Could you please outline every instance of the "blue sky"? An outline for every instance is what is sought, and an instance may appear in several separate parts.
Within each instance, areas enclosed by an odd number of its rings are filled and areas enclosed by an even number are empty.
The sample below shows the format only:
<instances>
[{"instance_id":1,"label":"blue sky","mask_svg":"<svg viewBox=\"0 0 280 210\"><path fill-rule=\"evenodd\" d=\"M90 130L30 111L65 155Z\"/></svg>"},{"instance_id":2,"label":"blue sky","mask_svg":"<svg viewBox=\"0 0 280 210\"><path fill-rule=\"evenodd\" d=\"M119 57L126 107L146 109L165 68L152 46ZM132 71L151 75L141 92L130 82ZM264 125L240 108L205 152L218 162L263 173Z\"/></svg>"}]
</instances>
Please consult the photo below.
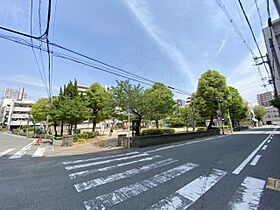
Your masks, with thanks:
<instances>
[{"instance_id":1,"label":"blue sky","mask_svg":"<svg viewBox=\"0 0 280 210\"><path fill-rule=\"evenodd\" d=\"M265 87L261 87L260 78L256 68L252 66L253 59L217 4L215 0L179 0L175 1L165 0L146 0L98 1L86 0L82 1L74 0L61 1L57 0L56 10L53 2L50 39L51 41L137 74L189 92L196 91L197 81L202 73L208 69L213 69L217 70L226 77L228 83L238 89L243 97L252 103L256 105L256 94L266 91ZM5 40L0 39L0 88L24 86L29 96L34 99L47 95L36 65L31 49ZM58 88L76 77L80 84L88 85L94 82L99 82L103 85L115 85L121 78L91 69L68 61L55 58L53 72L53 92L56 93ZM24 0L0 0L0 25L27 33L30 33L30 1ZM239 15L236 4L237 0L224 0L224 4L235 22L253 50L257 54L253 40L243 17ZM243 0L244 7L247 12L262 51L266 53L259 19L255 5L255 0ZM38 3L34 3L33 24L33 34L39 34L37 10ZM267 15L266 10L266 0L258 0L263 23L266 26ZM42 19L42 28L45 28L47 1L43 1L41 13ZM273 19L277 17L274 6L271 0L271 10ZM46 55L42 54L44 66L47 67ZM267 77L265 70L261 68L262 75ZM184 98L184 95L175 95L176 98ZM266 88L271 91L271 86ZM1 34L7 34L1 30Z\"/></svg>"}]
</instances>

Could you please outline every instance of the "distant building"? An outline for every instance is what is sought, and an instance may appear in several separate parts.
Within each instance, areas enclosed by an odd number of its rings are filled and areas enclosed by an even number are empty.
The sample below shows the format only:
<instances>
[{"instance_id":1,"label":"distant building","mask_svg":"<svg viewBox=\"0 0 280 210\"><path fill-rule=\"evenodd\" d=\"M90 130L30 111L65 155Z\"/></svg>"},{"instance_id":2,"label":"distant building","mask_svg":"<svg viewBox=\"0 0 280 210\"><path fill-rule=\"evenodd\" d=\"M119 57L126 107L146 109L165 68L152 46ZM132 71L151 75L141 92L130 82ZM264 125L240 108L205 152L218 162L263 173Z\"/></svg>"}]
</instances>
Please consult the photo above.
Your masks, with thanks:
<instances>
[{"instance_id":1,"label":"distant building","mask_svg":"<svg viewBox=\"0 0 280 210\"><path fill-rule=\"evenodd\" d=\"M181 99L177 99L176 102L177 106L180 107L185 107L186 105L186 101Z\"/></svg>"},{"instance_id":2,"label":"distant building","mask_svg":"<svg viewBox=\"0 0 280 210\"><path fill-rule=\"evenodd\" d=\"M263 120L265 124L269 125L274 124L278 124L279 126L280 122L280 118L279 114L278 109L272 106L268 106L270 107L265 107L266 111L267 109L267 114L265 115Z\"/></svg>"},{"instance_id":3,"label":"distant building","mask_svg":"<svg viewBox=\"0 0 280 210\"><path fill-rule=\"evenodd\" d=\"M90 86L83 85L79 85L78 83L77 87L78 85L78 93L83 95L87 93L86 92L89 87Z\"/></svg>"},{"instance_id":4,"label":"distant building","mask_svg":"<svg viewBox=\"0 0 280 210\"><path fill-rule=\"evenodd\" d=\"M26 100L26 94L23 87L19 91L7 88L5 88L3 98L0 109L0 125L9 129L11 129L22 126L27 125L32 125L32 122L29 121L31 108L34 103L34 101L28 100Z\"/></svg>"},{"instance_id":5,"label":"distant building","mask_svg":"<svg viewBox=\"0 0 280 210\"><path fill-rule=\"evenodd\" d=\"M270 100L271 101L273 98L274 100L274 95L273 91L268 91L270 92L266 92L261 94L257 94L258 105L259 104L261 106L267 107L271 106Z\"/></svg>"}]
</instances>

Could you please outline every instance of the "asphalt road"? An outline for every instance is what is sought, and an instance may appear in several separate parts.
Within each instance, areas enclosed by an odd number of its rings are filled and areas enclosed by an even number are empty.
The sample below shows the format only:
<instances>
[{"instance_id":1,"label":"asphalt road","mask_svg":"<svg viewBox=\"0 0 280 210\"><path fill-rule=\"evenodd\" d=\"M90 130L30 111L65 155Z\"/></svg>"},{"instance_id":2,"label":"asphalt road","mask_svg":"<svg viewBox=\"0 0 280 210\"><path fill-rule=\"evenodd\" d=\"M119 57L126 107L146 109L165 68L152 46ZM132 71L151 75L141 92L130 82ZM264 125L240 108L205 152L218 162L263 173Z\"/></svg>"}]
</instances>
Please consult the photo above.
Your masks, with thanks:
<instances>
[{"instance_id":1,"label":"asphalt road","mask_svg":"<svg viewBox=\"0 0 280 210\"><path fill-rule=\"evenodd\" d=\"M0 157L0 209L122 209L211 209L215 210L220 209L280 209L280 191L267 188L268 177L280 179L280 135L272 134L275 128L265 128L251 131L246 133L208 138L198 141L189 141L139 149L122 150L93 154L48 158L31 158L31 154L26 153L24 158L10 159L12 151ZM11 147L23 147L30 142L14 137L9 137L0 134L0 153Z\"/></svg>"}]
</instances>

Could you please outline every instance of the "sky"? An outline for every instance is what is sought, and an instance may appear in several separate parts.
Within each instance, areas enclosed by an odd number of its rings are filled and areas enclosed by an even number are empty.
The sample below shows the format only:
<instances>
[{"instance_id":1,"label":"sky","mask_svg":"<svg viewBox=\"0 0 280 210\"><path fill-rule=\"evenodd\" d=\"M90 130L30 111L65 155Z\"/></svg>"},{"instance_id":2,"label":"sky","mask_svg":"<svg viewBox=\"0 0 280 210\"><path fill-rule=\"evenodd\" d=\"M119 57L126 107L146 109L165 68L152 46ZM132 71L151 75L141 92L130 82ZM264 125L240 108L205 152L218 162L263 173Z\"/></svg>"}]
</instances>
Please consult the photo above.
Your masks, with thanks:
<instances>
[{"instance_id":1,"label":"sky","mask_svg":"<svg viewBox=\"0 0 280 210\"><path fill-rule=\"evenodd\" d=\"M136 74L165 84L190 93L196 90L198 80L203 73L209 69L217 70L225 76L228 84L238 89L243 97L254 105L257 103L256 94L272 90L272 86L263 87L261 77L268 79L268 75L264 68L260 67L260 74L254 64L252 56L220 8L215 0L178 0L174 1L166 0L112 0L102 1L82 0L84 1L70 0L65 1L53 0L49 37L50 41ZM6 87L13 88L24 86L29 97L34 100L48 95L42 80L31 48L0 38L0 92ZM29 0L0 0L0 26L30 34L30 23L32 23L32 35L38 35L46 28L47 2L42 0L40 14L40 26L39 22L39 1L34 1L32 16L32 21L30 21L31 8ZM96 81L106 86L116 85L116 80L122 80L123 78L100 71L66 60L54 57L53 62L52 85L52 94L57 94L59 87L76 78L79 84L89 85ZM223 0L225 7L250 47L257 56L258 54L248 27L237 4L237 0ZM263 54L266 52L260 21L255 4L255 0L242 0L243 4ZM47 55L35 50L42 73L47 77ZM257 0L262 20L262 25L267 26L266 0ZM272 1L270 2L272 20L278 17ZM188 96L175 94L175 98L184 99ZM0 34L19 36L0 30Z\"/></svg>"}]
</instances>

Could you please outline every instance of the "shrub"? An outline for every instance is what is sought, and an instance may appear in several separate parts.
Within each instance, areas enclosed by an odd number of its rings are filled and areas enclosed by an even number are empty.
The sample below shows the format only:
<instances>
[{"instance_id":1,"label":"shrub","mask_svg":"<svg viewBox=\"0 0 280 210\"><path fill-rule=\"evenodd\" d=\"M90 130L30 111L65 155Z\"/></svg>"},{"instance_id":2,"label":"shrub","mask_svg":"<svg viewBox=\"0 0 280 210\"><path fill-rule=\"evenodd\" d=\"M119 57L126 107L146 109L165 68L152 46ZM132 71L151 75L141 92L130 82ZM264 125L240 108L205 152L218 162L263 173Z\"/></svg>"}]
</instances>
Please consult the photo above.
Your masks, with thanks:
<instances>
[{"instance_id":1,"label":"shrub","mask_svg":"<svg viewBox=\"0 0 280 210\"><path fill-rule=\"evenodd\" d=\"M175 133L175 130L173 129L166 128L164 129L151 129L143 130L141 133L142 136L157 135L168 134Z\"/></svg>"},{"instance_id":2,"label":"shrub","mask_svg":"<svg viewBox=\"0 0 280 210\"><path fill-rule=\"evenodd\" d=\"M93 138L97 136L97 132L84 132L81 134L87 134L88 138Z\"/></svg>"},{"instance_id":3,"label":"shrub","mask_svg":"<svg viewBox=\"0 0 280 210\"><path fill-rule=\"evenodd\" d=\"M62 140L64 138L61 136L57 136L53 139L58 140Z\"/></svg>"}]
</instances>

